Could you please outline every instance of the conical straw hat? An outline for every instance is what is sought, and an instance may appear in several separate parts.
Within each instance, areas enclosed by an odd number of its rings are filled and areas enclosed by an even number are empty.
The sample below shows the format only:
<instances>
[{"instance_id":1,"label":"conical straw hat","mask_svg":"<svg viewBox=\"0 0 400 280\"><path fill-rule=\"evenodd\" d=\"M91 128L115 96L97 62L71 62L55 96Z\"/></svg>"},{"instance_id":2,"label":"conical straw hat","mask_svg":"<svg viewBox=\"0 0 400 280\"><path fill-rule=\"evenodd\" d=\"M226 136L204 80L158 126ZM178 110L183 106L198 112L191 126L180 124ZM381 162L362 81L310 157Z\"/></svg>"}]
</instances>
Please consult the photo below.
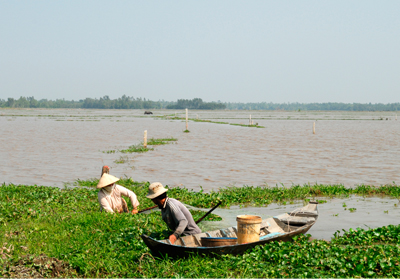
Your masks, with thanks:
<instances>
[{"instance_id":1,"label":"conical straw hat","mask_svg":"<svg viewBox=\"0 0 400 280\"><path fill-rule=\"evenodd\" d=\"M164 188L162 184L159 182L154 182L156 183L152 183L149 187L147 198L151 199L155 198L164 193L168 191L168 189Z\"/></svg>"},{"instance_id":2,"label":"conical straw hat","mask_svg":"<svg viewBox=\"0 0 400 280\"><path fill-rule=\"evenodd\" d=\"M120 179L112 175L105 173L104 173L98 183L97 188L102 188L109 185L114 183L120 180Z\"/></svg>"}]
</instances>

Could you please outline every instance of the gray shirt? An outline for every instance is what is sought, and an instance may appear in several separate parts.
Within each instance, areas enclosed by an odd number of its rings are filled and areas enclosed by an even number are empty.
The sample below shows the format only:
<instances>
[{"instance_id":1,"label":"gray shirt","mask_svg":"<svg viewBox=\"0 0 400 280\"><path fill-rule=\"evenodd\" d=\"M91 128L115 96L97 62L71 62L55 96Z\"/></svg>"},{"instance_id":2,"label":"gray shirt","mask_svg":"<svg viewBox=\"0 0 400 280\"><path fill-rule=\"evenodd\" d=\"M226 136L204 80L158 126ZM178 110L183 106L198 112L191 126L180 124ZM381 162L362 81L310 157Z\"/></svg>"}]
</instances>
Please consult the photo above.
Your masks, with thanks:
<instances>
[{"instance_id":1,"label":"gray shirt","mask_svg":"<svg viewBox=\"0 0 400 280\"><path fill-rule=\"evenodd\" d=\"M200 229L195 222L190 212L182 203L175 199L167 197L162 210L162 218L169 228L174 231L173 233L178 239L180 235L191 235L201 233Z\"/></svg>"}]
</instances>

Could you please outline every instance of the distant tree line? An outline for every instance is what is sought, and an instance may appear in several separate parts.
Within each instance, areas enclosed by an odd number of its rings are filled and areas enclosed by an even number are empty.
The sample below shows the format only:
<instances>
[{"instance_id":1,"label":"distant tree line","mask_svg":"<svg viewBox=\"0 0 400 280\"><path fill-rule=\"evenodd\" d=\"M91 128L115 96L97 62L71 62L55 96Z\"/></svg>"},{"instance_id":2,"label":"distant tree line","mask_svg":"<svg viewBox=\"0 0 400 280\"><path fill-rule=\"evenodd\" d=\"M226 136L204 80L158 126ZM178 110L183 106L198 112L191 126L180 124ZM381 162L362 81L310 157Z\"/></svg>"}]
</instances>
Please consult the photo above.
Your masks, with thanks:
<instances>
[{"instance_id":1,"label":"distant tree line","mask_svg":"<svg viewBox=\"0 0 400 280\"><path fill-rule=\"evenodd\" d=\"M102 109L161 109L173 102L161 101L153 101L140 98L129 97L125 95L116 99L110 99L107 95L98 99L96 98L88 98L77 101L70 101L63 99L58 99L54 101L45 99L39 100L35 100L34 97L20 97L19 99L9 98L6 100L0 100L0 107L17 108L79 108Z\"/></svg>"},{"instance_id":2,"label":"distant tree line","mask_svg":"<svg viewBox=\"0 0 400 280\"><path fill-rule=\"evenodd\" d=\"M110 96L105 96L99 99L87 98L83 100L82 108L103 109L162 109L163 107L162 103L154 101L146 100L146 98L135 98L124 95L122 97L113 100L108 97Z\"/></svg>"},{"instance_id":3,"label":"distant tree line","mask_svg":"<svg viewBox=\"0 0 400 280\"><path fill-rule=\"evenodd\" d=\"M325 111L400 111L400 103L393 103L385 104L379 103L375 104L367 103L364 104L360 103L298 103L273 103L262 102L258 103L224 103L227 109L232 110L277 110L298 111L302 110L307 111L312 111L316 110Z\"/></svg>"},{"instance_id":4,"label":"distant tree line","mask_svg":"<svg viewBox=\"0 0 400 280\"><path fill-rule=\"evenodd\" d=\"M6 100L0 99L0 107L5 108L79 108L102 109L195 109L214 110L218 109L241 110L263 110L312 111L316 110L325 111L400 111L400 103L391 103L385 104L379 103L375 104L367 103L364 104L360 103L274 103L270 102L250 103L237 103L205 102L200 98L195 98L191 100L185 99L179 99L175 102L161 100L159 101L152 101L145 98L139 98L129 97L125 95L116 99L110 99L107 95L98 99L88 98L77 101L70 101L63 99L49 100L45 99L37 100L33 97L20 97L19 99L9 98Z\"/></svg>"},{"instance_id":5,"label":"distant tree line","mask_svg":"<svg viewBox=\"0 0 400 280\"><path fill-rule=\"evenodd\" d=\"M212 102L205 102L200 98L195 98L191 100L185 99L178 99L176 104L171 104L166 106L166 109L203 109L207 110L224 109L226 108L226 105L222 103Z\"/></svg>"}]
</instances>

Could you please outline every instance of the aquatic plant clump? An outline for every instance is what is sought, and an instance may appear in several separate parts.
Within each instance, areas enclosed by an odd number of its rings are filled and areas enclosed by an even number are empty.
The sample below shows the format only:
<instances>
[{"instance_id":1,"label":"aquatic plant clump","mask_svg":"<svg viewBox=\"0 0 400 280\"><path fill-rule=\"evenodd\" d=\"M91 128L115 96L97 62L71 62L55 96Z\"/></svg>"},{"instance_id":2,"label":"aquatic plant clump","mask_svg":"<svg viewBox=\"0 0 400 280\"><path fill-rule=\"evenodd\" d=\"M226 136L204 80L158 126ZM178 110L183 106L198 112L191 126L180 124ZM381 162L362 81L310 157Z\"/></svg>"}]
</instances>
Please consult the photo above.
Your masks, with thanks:
<instances>
[{"instance_id":1,"label":"aquatic plant clump","mask_svg":"<svg viewBox=\"0 0 400 280\"><path fill-rule=\"evenodd\" d=\"M132 145L127 149L119 150L119 152L126 153L141 153L146 152L150 150L154 150L154 148L149 148L145 147L141 144L139 145Z\"/></svg>"},{"instance_id":2,"label":"aquatic plant clump","mask_svg":"<svg viewBox=\"0 0 400 280\"><path fill-rule=\"evenodd\" d=\"M148 147L144 147L143 143L135 145L133 145L129 146L128 149L117 150L122 153L141 153L149 151L154 150L154 148ZM152 138L147 141L147 145L151 146L158 145L164 145L172 142L177 141L177 139L172 137L168 138ZM106 151L103 151L103 153L107 153L108 154L112 153L116 153L116 150L110 150Z\"/></svg>"},{"instance_id":3,"label":"aquatic plant clump","mask_svg":"<svg viewBox=\"0 0 400 280\"><path fill-rule=\"evenodd\" d=\"M309 241L309 236L300 236L292 242L275 242L254 248L242 255L234 256L229 255L209 257L194 255L185 259L154 258L140 237L143 232L157 239L167 238L170 232L162 220L159 212L153 210L148 214L131 215L127 214L116 215L99 212L96 186L99 179L87 180L78 180L74 183L83 187L61 189L52 187L5 184L0 185L0 273L3 277L22 278L23 274L14 274L22 271L31 278L40 273L43 277L58 278L272 278L400 278L400 226L396 225L367 230L358 229L346 231L341 235L337 232L331 242L320 240ZM184 188L169 188L169 195L193 206L210 208L221 200L223 206L253 203L257 196L262 196L258 203L263 203L274 200L283 202L300 197L310 197L319 195L346 196L351 194L366 195L389 195L396 197L399 192L396 185L376 187L360 186L353 189L345 189L340 186L315 185L317 186L294 186L290 188L274 187L274 188L262 187L224 188L217 192L206 193L202 190L198 192ZM152 206L152 201L146 198L149 182L136 182L129 178L122 178L119 183L135 192L140 202L139 210ZM206 212L198 211L191 211L196 221ZM211 215L205 218L209 221L219 220L219 216ZM43 260L42 264L36 261Z\"/></svg>"},{"instance_id":4,"label":"aquatic plant clump","mask_svg":"<svg viewBox=\"0 0 400 280\"><path fill-rule=\"evenodd\" d=\"M240 126L245 127L252 127L261 128L265 128L264 126L260 126L256 124L250 125L240 124L230 123L230 125Z\"/></svg>"},{"instance_id":5,"label":"aquatic plant clump","mask_svg":"<svg viewBox=\"0 0 400 280\"><path fill-rule=\"evenodd\" d=\"M171 137L169 138L162 138L156 139L154 138L150 138L147 142L148 145L162 145L169 144L169 143L177 141L178 139Z\"/></svg>"}]
</instances>

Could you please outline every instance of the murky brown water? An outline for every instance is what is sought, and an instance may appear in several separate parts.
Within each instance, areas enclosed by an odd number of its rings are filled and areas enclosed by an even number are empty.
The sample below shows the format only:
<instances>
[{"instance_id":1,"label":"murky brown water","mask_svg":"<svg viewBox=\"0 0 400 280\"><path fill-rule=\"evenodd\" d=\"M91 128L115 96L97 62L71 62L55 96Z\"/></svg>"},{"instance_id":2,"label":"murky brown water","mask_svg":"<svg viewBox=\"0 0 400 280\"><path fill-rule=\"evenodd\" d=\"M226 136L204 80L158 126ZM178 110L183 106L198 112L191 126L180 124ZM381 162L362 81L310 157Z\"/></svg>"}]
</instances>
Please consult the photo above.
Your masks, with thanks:
<instances>
[{"instance_id":1,"label":"murky brown water","mask_svg":"<svg viewBox=\"0 0 400 280\"><path fill-rule=\"evenodd\" d=\"M206 191L229 185L264 185L318 183L330 184L339 183L349 186L363 183L378 185L400 181L399 161L400 157L400 121L396 121L393 113L371 113L293 112L191 111L189 117L247 124L249 116L265 128L253 128L209 123L189 122L190 133L183 133L185 122L143 117L143 110L20 110L0 109L0 120L2 148L0 152L1 181L19 184L39 184L63 187L63 182L99 177L102 165L111 165L111 173L117 176L127 176L139 181L159 181L170 186L184 186L197 191L201 185ZM141 154L102 153L107 150L122 149L142 141L144 129L148 131L148 138L173 137L179 139L175 144L156 146L154 151ZM174 113L170 111L155 111L155 116ZM128 162L121 164L114 163L121 157ZM316 120L316 134L312 134L312 124ZM177 111L177 115L184 116L184 111ZM386 120L378 121L381 117Z\"/></svg>"},{"instance_id":2,"label":"murky brown water","mask_svg":"<svg viewBox=\"0 0 400 280\"><path fill-rule=\"evenodd\" d=\"M99 177L102 165L111 166L111 174L121 177L127 176L139 181L159 181L168 186L184 186L190 189L199 190L201 185L206 192L230 185L266 185L273 186L281 183L285 185L311 183L335 184L340 183L349 186L364 184L380 185L400 181L399 161L400 157L400 120L396 120L394 112L307 112L251 111L190 111L188 117L248 125L250 113L253 121L266 128L252 128L221 124L189 122L190 133L183 133L185 122L161 119L153 117L172 114L176 111L155 110L153 116L143 116L143 110L0 109L1 144L0 157L0 182L19 184L36 184L62 187L66 182ZM175 144L156 146L154 151L141 154L103 153L103 151L123 149L143 141L143 131L148 130L148 138L158 138L173 137L179 139ZM329 217L341 223L346 223L342 218L348 214ZM316 122L316 134L312 134L312 125ZM185 111L177 110L177 115L183 117ZM127 161L118 165L115 161L121 159ZM313 231L324 223L320 220ZM355 218L358 212L347 215ZM379 220L382 216L369 216Z\"/></svg>"}]
</instances>

